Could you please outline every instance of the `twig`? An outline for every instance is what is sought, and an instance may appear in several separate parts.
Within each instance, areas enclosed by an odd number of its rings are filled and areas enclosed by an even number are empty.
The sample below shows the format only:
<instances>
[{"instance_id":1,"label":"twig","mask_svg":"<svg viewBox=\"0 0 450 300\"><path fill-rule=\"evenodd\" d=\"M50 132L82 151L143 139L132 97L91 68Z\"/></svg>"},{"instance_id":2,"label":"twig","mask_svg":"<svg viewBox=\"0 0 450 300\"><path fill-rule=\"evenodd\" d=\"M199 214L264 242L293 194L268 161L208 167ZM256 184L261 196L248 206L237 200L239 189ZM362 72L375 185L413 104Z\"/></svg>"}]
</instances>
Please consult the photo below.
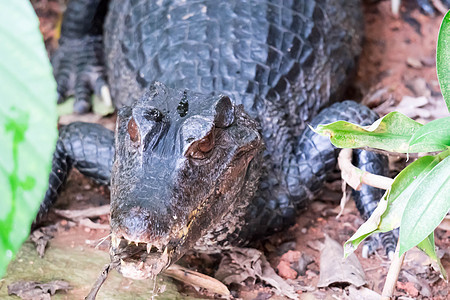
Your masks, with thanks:
<instances>
[{"instance_id":1,"label":"twig","mask_svg":"<svg viewBox=\"0 0 450 300\"><path fill-rule=\"evenodd\" d=\"M79 220L79 224L82 226L87 227L93 229L108 230L110 229L110 225L108 224L102 224L96 223L92 221L88 218L84 218Z\"/></svg>"},{"instance_id":2,"label":"twig","mask_svg":"<svg viewBox=\"0 0 450 300\"><path fill-rule=\"evenodd\" d=\"M93 207L82 210L61 210L55 209L54 211L58 214L66 218L71 219L77 221L80 219L87 218L97 217L102 215L106 215L110 213L110 206L108 205L102 205L104 206L97 207Z\"/></svg>"},{"instance_id":3,"label":"twig","mask_svg":"<svg viewBox=\"0 0 450 300\"><path fill-rule=\"evenodd\" d=\"M360 169L356 167L351 163L352 157L352 149L341 149L338 159L338 164L341 171L341 175L344 181L356 190L360 190L363 183L372 186L383 189L388 189L392 186L393 179L384 176L376 175Z\"/></svg>"},{"instance_id":4,"label":"twig","mask_svg":"<svg viewBox=\"0 0 450 300\"><path fill-rule=\"evenodd\" d=\"M230 292L226 286L222 283L216 279L206 275L190 270L175 264L170 267L164 271L164 274L185 283L204 288L210 291L220 295L229 296Z\"/></svg>"},{"instance_id":5,"label":"twig","mask_svg":"<svg viewBox=\"0 0 450 300\"><path fill-rule=\"evenodd\" d=\"M385 283L383 288L381 300L390 300L393 295L398 278L403 262L406 252L399 256L399 247L400 243L398 242L397 241L397 246L390 266L389 269Z\"/></svg>"},{"instance_id":6,"label":"twig","mask_svg":"<svg viewBox=\"0 0 450 300\"><path fill-rule=\"evenodd\" d=\"M113 269L117 267L117 262L111 262L111 263L104 266L102 271L100 275L97 279L88 295L85 298L85 300L95 300L97 294L99 290L103 284L106 280L110 271Z\"/></svg>"}]
</instances>

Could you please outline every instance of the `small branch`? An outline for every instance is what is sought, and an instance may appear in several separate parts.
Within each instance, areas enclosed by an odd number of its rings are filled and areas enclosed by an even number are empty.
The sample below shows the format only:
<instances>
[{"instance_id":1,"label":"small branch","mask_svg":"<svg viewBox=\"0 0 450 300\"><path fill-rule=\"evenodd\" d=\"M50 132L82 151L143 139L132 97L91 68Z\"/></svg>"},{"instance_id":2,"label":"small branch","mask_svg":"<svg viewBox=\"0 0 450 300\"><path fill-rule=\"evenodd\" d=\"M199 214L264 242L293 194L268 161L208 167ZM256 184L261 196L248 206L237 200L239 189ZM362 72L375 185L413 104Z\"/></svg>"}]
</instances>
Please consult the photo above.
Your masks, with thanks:
<instances>
[{"instance_id":1,"label":"small branch","mask_svg":"<svg viewBox=\"0 0 450 300\"><path fill-rule=\"evenodd\" d=\"M84 218L88 218L97 217L102 215L106 215L110 213L110 205L102 205L104 206L97 207L93 207L82 210L60 210L56 209L54 210L57 214L69 219L76 221L77 221Z\"/></svg>"},{"instance_id":2,"label":"small branch","mask_svg":"<svg viewBox=\"0 0 450 300\"><path fill-rule=\"evenodd\" d=\"M383 189L388 189L392 186L393 179L384 176L376 175L360 169L356 167L351 163L352 159L352 149L342 149L339 154L338 161L339 168L341 169L341 175L344 181L356 190L360 190L363 183L372 186Z\"/></svg>"},{"instance_id":3,"label":"small branch","mask_svg":"<svg viewBox=\"0 0 450 300\"><path fill-rule=\"evenodd\" d=\"M209 291L225 296L230 296L230 292L226 286L222 283L216 279L206 275L185 268L175 264L171 266L166 270L165 269L164 274L182 282L207 289Z\"/></svg>"},{"instance_id":4,"label":"small branch","mask_svg":"<svg viewBox=\"0 0 450 300\"><path fill-rule=\"evenodd\" d=\"M88 218L84 218L79 220L79 224L82 226L87 227L93 229L108 230L110 229L110 225L108 224L102 224L96 223L92 221Z\"/></svg>"},{"instance_id":5,"label":"small branch","mask_svg":"<svg viewBox=\"0 0 450 300\"><path fill-rule=\"evenodd\" d=\"M113 262L112 263L105 265L100 275L97 279L88 295L85 298L85 300L95 300L97 294L99 290L103 284L106 280L110 271L115 268L117 267L117 263Z\"/></svg>"},{"instance_id":6,"label":"small branch","mask_svg":"<svg viewBox=\"0 0 450 300\"><path fill-rule=\"evenodd\" d=\"M392 298L398 278L403 262L406 252L399 256L399 246L400 244L398 240L396 249L390 266L382 293L382 295L381 300L389 300Z\"/></svg>"}]
</instances>

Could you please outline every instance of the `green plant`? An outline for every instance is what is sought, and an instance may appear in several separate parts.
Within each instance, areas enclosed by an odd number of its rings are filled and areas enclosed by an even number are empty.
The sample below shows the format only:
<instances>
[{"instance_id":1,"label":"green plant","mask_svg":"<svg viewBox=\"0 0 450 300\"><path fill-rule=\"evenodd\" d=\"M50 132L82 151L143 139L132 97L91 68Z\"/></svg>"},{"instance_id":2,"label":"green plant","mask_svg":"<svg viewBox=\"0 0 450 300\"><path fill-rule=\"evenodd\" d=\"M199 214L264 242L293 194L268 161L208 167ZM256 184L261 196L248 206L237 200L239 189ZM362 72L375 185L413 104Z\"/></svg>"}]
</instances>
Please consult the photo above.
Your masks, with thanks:
<instances>
[{"instance_id":1,"label":"green plant","mask_svg":"<svg viewBox=\"0 0 450 300\"><path fill-rule=\"evenodd\" d=\"M334 145L341 148L359 148L366 147L380 149L392 152L407 153L438 152L434 155L428 155L421 157L409 165L396 176L390 188L386 191L374 213L345 244L345 251L346 255L354 251L365 238L376 232L385 232L400 227L399 246L399 255L403 255L408 250L415 246L422 250L439 265L443 277L448 278L435 252L434 235L434 230L438 226L450 209L450 116L435 120L423 125L397 112L392 112L380 119L370 126L362 127L342 121L326 125L320 125L314 130L319 134L328 136ZM450 11L443 19L438 39L437 52L437 71L442 93L450 112Z\"/></svg>"},{"instance_id":2,"label":"green plant","mask_svg":"<svg viewBox=\"0 0 450 300\"><path fill-rule=\"evenodd\" d=\"M23 0L17 1L0 1L0 40L2 44L0 48L0 97L1 101L0 110L0 193L2 198L0 202L0 278L4 275L7 265L29 234L31 224L34 219L48 184L48 176L51 164L51 154L54 149L57 135L56 120L56 84L53 78L50 64L45 50L42 36L39 30L38 20L29 1Z\"/></svg>"}]
</instances>

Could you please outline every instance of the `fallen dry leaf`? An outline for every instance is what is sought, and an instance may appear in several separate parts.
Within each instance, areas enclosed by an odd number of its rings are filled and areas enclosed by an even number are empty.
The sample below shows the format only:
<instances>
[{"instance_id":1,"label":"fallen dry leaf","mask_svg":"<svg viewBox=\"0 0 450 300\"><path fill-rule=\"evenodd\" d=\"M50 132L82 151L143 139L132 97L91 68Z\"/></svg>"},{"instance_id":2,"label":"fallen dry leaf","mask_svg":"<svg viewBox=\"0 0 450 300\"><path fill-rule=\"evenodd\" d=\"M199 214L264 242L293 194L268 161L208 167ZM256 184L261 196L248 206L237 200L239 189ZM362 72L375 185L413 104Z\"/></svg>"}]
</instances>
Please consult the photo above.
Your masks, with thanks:
<instances>
[{"instance_id":1,"label":"fallen dry leaf","mask_svg":"<svg viewBox=\"0 0 450 300\"><path fill-rule=\"evenodd\" d=\"M49 225L51 226L41 227L33 231L30 235L30 240L35 244L36 248L36 250L41 258L43 258L48 241L52 239L54 236L54 234L57 230L57 225Z\"/></svg>"},{"instance_id":2,"label":"fallen dry leaf","mask_svg":"<svg viewBox=\"0 0 450 300\"><path fill-rule=\"evenodd\" d=\"M411 248L406 254L404 262L404 267L406 267L409 269L411 273L418 274L424 274L428 272L429 267L433 265L433 261L423 252L417 248Z\"/></svg>"},{"instance_id":3,"label":"fallen dry leaf","mask_svg":"<svg viewBox=\"0 0 450 300\"><path fill-rule=\"evenodd\" d=\"M228 285L232 283L243 284L246 282L255 283L257 278L258 279L275 288L275 293L293 299L297 299L298 297L293 286L289 285L285 280L278 275L268 262L263 253L258 250L250 248L243 248L233 247L226 251L217 271L214 277Z\"/></svg>"},{"instance_id":4,"label":"fallen dry leaf","mask_svg":"<svg viewBox=\"0 0 450 300\"><path fill-rule=\"evenodd\" d=\"M360 299L369 300L379 300L381 297L381 295L372 290L368 289L369 288L361 287L357 288L351 285L350 285L348 289L349 291L349 295L348 295L350 300L362 300Z\"/></svg>"},{"instance_id":5,"label":"fallen dry leaf","mask_svg":"<svg viewBox=\"0 0 450 300\"><path fill-rule=\"evenodd\" d=\"M357 258L353 253L346 259L344 259L344 251L342 245L325 234L325 240L324 245L321 251L320 262L320 278L317 287L326 287L332 284L339 283L344 283L351 284L357 287L364 285L366 283L364 270Z\"/></svg>"},{"instance_id":6,"label":"fallen dry leaf","mask_svg":"<svg viewBox=\"0 0 450 300\"><path fill-rule=\"evenodd\" d=\"M430 102L428 98L424 96L417 97L413 97L404 95L401 101L395 109L397 111L402 113L411 118L415 118L419 117L425 119L430 118L431 114L428 109L423 107Z\"/></svg>"},{"instance_id":7,"label":"fallen dry leaf","mask_svg":"<svg viewBox=\"0 0 450 300\"><path fill-rule=\"evenodd\" d=\"M32 281L19 281L8 285L8 295L16 295L21 298L25 300L49 300L52 298L50 296L55 294L59 290L66 291L71 288L68 282L60 280L58 280L45 283L40 283Z\"/></svg>"},{"instance_id":8,"label":"fallen dry leaf","mask_svg":"<svg viewBox=\"0 0 450 300\"><path fill-rule=\"evenodd\" d=\"M421 77L415 77L407 82L406 84L407 88L411 90L417 98L423 96L427 98L431 97L431 91L428 87L427 83L425 79Z\"/></svg>"}]
</instances>

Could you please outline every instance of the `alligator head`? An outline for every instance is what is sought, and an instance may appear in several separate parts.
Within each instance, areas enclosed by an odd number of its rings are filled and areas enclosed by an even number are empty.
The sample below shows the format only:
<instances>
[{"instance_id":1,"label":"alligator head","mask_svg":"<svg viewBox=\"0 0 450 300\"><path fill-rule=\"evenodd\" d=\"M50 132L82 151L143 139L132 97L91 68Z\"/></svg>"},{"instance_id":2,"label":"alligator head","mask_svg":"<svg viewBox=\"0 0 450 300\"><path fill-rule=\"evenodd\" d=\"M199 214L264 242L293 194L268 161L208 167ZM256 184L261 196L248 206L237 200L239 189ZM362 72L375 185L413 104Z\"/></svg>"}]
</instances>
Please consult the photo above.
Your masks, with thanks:
<instances>
[{"instance_id":1,"label":"alligator head","mask_svg":"<svg viewBox=\"0 0 450 300\"><path fill-rule=\"evenodd\" d=\"M159 83L155 83L145 95L130 107L122 108L118 113L115 142L116 152L112 171L111 188L111 222L112 236L111 255L113 260L120 261L119 270L124 276L139 279L154 277L179 258L196 243L199 238L214 227L229 211L233 204L242 189L246 188L249 166L261 153L263 143L255 121L246 114L241 106L235 106L226 95L203 95L188 91L172 90Z\"/></svg>"}]
</instances>

